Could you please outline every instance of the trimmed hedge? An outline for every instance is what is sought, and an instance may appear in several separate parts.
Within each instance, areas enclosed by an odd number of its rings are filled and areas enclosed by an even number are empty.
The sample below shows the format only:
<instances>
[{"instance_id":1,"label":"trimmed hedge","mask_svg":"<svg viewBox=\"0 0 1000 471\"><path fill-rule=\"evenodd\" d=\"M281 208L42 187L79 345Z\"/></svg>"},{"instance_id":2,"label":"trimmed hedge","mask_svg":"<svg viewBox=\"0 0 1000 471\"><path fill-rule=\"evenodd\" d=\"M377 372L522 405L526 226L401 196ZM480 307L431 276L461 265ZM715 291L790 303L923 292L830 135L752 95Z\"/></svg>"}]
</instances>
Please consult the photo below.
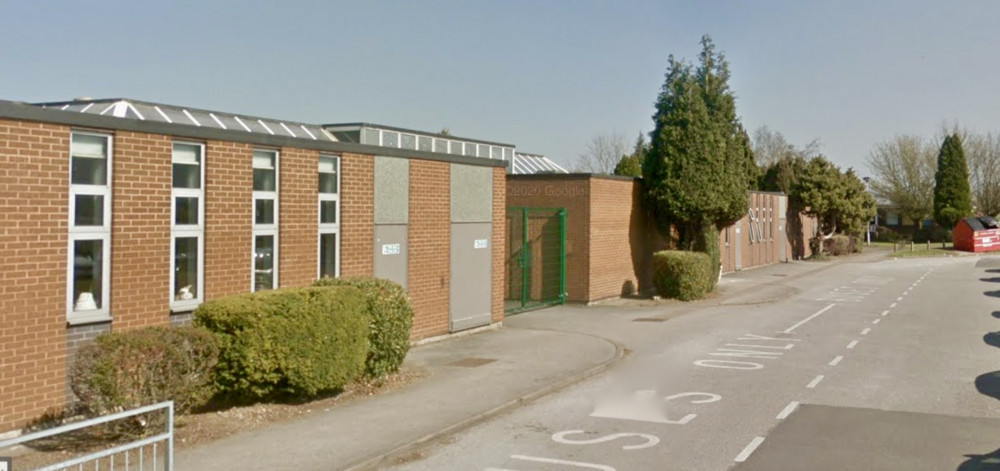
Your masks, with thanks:
<instances>
[{"instance_id":1,"label":"trimmed hedge","mask_svg":"<svg viewBox=\"0 0 1000 471\"><path fill-rule=\"evenodd\" d=\"M355 277L333 278L326 277L317 281L313 286L350 286L360 289L364 295L370 321L369 330L369 349L365 366L365 376L372 378L378 378L397 371L405 359L410 347L409 341L413 322L413 310L405 290L398 284L393 281L371 277Z\"/></svg>"},{"instance_id":2,"label":"trimmed hedge","mask_svg":"<svg viewBox=\"0 0 1000 471\"><path fill-rule=\"evenodd\" d=\"M349 287L283 289L230 296L203 303L195 312L195 323L213 332L218 339L221 351L215 370L215 383L220 393L232 399L258 399L282 395L309 397L327 391L340 389L361 375L368 349L368 321L365 311L365 300L360 290Z\"/></svg>"},{"instance_id":3,"label":"trimmed hedge","mask_svg":"<svg viewBox=\"0 0 1000 471\"><path fill-rule=\"evenodd\" d=\"M219 351L215 338L207 330L189 327L155 327L104 334L79 349L70 372L70 386L83 405L92 414L101 415L173 399L177 411L183 413L206 403L213 396L212 369L216 364Z\"/></svg>"},{"instance_id":4,"label":"trimmed hedge","mask_svg":"<svg viewBox=\"0 0 1000 471\"><path fill-rule=\"evenodd\" d=\"M853 246L851 238L846 235L835 235L824 241L826 252L831 255L838 256L848 255L853 253Z\"/></svg>"},{"instance_id":5,"label":"trimmed hedge","mask_svg":"<svg viewBox=\"0 0 1000 471\"><path fill-rule=\"evenodd\" d=\"M688 301L702 298L711 291L716 281L713 276L717 267L713 266L712 258L707 254L700 252L668 250L657 252L653 256L653 281L660 296Z\"/></svg>"}]
</instances>

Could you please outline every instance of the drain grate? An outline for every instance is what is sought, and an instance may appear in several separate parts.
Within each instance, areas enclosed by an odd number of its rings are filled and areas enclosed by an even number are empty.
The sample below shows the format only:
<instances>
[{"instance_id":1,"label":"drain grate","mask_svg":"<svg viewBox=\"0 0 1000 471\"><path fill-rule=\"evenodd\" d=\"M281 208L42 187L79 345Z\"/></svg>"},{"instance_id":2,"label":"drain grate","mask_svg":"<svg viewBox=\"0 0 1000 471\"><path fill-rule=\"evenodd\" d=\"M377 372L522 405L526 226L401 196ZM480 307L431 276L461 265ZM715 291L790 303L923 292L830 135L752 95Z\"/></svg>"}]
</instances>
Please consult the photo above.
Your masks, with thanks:
<instances>
[{"instance_id":1,"label":"drain grate","mask_svg":"<svg viewBox=\"0 0 1000 471\"><path fill-rule=\"evenodd\" d=\"M479 358L466 358L448 364L445 366L450 366L471 368L480 366L491 363L496 361L495 359Z\"/></svg>"},{"instance_id":2,"label":"drain grate","mask_svg":"<svg viewBox=\"0 0 1000 471\"><path fill-rule=\"evenodd\" d=\"M660 318L648 317L644 317L642 318L636 318L631 321L636 322L662 322L666 321L666 319Z\"/></svg>"}]
</instances>

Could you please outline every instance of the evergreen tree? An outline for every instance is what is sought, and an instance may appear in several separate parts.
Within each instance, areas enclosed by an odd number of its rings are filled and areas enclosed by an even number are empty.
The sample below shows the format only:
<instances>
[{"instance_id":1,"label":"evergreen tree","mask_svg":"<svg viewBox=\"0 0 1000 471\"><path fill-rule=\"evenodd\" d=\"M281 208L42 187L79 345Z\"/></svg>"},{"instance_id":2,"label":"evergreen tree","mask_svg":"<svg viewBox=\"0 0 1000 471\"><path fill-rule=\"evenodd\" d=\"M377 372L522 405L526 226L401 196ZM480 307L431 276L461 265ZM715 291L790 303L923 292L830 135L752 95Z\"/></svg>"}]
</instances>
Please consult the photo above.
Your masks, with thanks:
<instances>
[{"instance_id":1,"label":"evergreen tree","mask_svg":"<svg viewBox=\"0 0 1000 471\"><path fill-rule=\"evenodd\" d=\"M808 161L793 188L794 199L805 208L806 213L816 217L820 225L820 237L827 239L838 233L849 235L858 235L864 232L870 219L874 217L876 208L874 197L868 192L864 183L856 174L853 169L843 172L824 157L820 156Z\"/></svg>"},{"instance_id":2,"label":"evergreen tree","mask_svg":"<svg viewBox=\"0 0 1000 471\"><path fill-rule=\"evenodd\" d=\"M971 193L969 182L969 173L960 136L956 133L946 137L938 154L937 169L935 176L934 201L934 219L937 224L948 229L952 229L959 220L972 214Z\"/></svg>"},{"instance_id":3,"label":"evergreen tree","mask_svg":"<svg viewBox=\"0 0 1000 471\"><path fill-rule=\"evenodd\" d=\"M704 251L713 257L714 266L718 269L718 240L719 228L733 223L746 214L748 207L747 191L755 184L758 172L750 145L750 141L736 114L735 98L728 84L730 73L724 55L718 52L708 35L701 40L702 50L696 67L669 56L665 82L657 99L650 150L642 167L650 202L661 229L669 222L675 226L679 235L678 245L680 249Z\"/></svg>"},{"instance_id":4,"label":"evergreen tree","mask_svg":"<svg viewBox=\"0 0 1000 471\"><path fill-rule=\"evenodd\" d=\"M642 164L648 151L648 145L645 141L644 135L640 132L638 137L632 154L622 156L615 168L613 174L620 176L630 176L637 177L642 175Z\"/></svg>"}]
</instances>

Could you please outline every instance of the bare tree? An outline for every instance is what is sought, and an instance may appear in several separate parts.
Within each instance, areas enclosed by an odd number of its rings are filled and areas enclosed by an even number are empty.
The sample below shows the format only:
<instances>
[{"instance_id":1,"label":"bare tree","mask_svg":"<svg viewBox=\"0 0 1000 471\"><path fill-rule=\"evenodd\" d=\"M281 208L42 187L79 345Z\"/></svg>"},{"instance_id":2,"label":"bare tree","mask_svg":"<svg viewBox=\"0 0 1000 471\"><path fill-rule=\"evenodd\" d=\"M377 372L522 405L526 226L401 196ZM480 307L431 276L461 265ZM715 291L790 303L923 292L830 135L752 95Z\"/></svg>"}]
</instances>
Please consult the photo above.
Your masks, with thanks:
<instances>
[{"instance_id":1,"label":"bare tree","mask_svg":"<svg viewBox=\"0 0 1000 471\"><path fill-rule=\"evenodd\" d=\"M815 139L802 148L797 148L788 142L779 131L773 130L766 125L762 125L753 132L753 151L757 164L763 168L768 168L779 162L795 157L803 157L807 160L818 155L821 147L820 139Z\"/></svg>"},{"instance_id":2,"label":"bare tree","mask_svg":"<svg viewBox=\"0 0 1000 471\"><path fill-rule=\"evenodd\" d=\"M904 216L914 222L917 229L921 221L932 214L935 179L937 146L918 136L904 135L877 144L866 159L874 178L869 185L875 196L887 200Z\"/></svg>"},{"instance_id":3,"label":"bare tree","mask_svg":"<svg viewBox=\"0 0 1000 471\"><path fill-rule=\"evenodd\" d=\"M996 216L1000 215L1000 136L990 133L986 134L967 134L963 144L966 150L966 156L969 168L970 182L975 209L977 214Z\"/></svg>"},{"instance_id":4,"label":"bare tree","mask_svg":"<svg viewBox=\"0 0 1000 471\"><path fill-rule=\"evenodd\" d=\"M617 131L596 134L587 144L585 152L580 154L575 167L575 171L603 174L611 174L619 161L623 156L631 153L630 144L625 135Z\"/></svg>"}]
</instances>

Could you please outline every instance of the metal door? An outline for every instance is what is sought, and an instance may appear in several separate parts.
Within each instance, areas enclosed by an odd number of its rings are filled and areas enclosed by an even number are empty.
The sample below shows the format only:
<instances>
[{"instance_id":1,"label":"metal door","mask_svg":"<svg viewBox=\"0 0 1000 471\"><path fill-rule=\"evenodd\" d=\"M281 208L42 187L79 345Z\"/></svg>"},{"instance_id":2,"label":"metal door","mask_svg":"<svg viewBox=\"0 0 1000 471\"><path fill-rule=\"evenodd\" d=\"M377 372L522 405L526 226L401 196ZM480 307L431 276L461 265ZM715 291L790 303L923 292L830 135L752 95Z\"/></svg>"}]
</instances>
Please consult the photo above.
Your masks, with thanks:
<instances>
[{"instance_id":1,"label":"metal door","mask_svg":"<svg viewBox=\"0 0 1000 471\"><path fill-rule=\"evenodd\" d=\"M451 244L450 319L450 328L452 332L489 324L491 320L492 296L492 223L453 223L451 229Z\"/></svg>"}]
</instances>

